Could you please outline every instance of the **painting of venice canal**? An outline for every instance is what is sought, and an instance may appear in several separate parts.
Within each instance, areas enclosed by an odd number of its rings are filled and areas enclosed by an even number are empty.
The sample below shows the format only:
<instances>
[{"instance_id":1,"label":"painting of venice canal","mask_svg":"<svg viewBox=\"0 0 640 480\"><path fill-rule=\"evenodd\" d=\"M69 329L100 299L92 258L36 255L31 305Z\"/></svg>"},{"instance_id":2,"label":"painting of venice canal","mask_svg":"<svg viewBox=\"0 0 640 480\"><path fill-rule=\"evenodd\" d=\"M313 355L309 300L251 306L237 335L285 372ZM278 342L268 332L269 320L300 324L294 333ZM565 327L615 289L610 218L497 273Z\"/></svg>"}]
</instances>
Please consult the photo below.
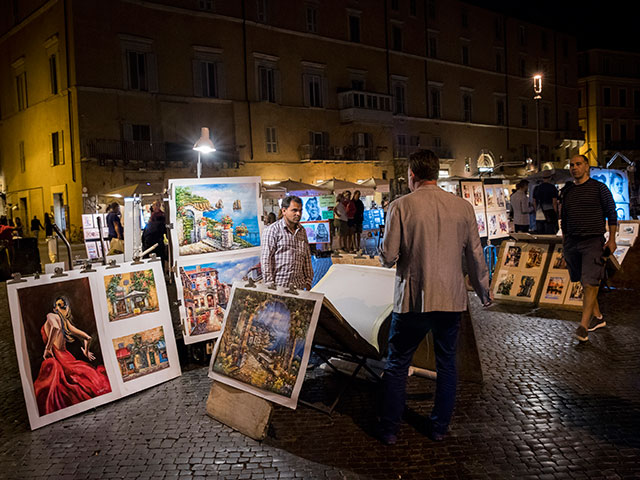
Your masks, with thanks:
<instances>
[{"instance_id":1,"label":"painting of venice canal","mask_svg":"<svg viewBox=\"0 0 640 480\"><path fill-rule=\"evenodd\" d=\"M217 184L198 184L175 187L176 217L179 252L180 256L235 250L259 246L260 242L259 217L262 211L258 207L257 188L255 183L221 183Z\"/></svg>"},{"instance_id":2,"label":"painting of venice canal","mask_svg":"<svg viewBox=\"0 0 640 480\"><path fill-rule=\"evenodd\" d=\"M299 374L304 375L304 370L300 371L306 340L314 312L315 300L286 296L267 292L236 288L234 293L218 351L212 366L214 372L260 389L290 398L293 392Z\"/></svg>"}]
</instances>

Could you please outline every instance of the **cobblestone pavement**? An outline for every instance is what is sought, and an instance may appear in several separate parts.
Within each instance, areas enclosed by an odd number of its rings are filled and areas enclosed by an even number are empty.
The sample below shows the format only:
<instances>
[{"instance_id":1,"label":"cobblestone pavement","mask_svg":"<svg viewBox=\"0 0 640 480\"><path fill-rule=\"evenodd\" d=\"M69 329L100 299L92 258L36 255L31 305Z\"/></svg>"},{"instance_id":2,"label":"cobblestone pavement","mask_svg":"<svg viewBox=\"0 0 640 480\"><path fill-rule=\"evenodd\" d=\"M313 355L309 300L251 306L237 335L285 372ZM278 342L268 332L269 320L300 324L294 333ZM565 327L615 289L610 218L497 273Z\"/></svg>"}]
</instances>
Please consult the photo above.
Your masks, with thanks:
<instances>
[{"instance_id":1,"label":"cobblestone pavement","mask_svg":"<svg viewBox=\"0 0 640 480\"><path fill-rule=\"evenodd\" d=\"M591 334L589 344L579 346L572 336L578 313L500 305L484 310L474 300L472 312L485 378L484 385L461 382L455 415L449 435L443 443L433 443L420 433L420 418L430 411L434 382L421 378L410 378L407 423L403 426L397 446L385 447L373 438L376 386L359 381L346 393L332 417L301 405L296 411L276 406L268 437L263 443L254 441L205 416L205 403L210 384L204 367L186 368L182 377L132 396L30 432L18 372L4 285L0 285L0 367L3 374L0 386L0 478L59 479L171 478L269 479L274 478L335 479L497 479L595 478L618 479L640 478L640 382L639 315L634 291L615 291L600 295L608 326ZM315 400L334 391L337 379L331 375L319 375L305 384L306 396Z\"/></svg>"}]
</instances>

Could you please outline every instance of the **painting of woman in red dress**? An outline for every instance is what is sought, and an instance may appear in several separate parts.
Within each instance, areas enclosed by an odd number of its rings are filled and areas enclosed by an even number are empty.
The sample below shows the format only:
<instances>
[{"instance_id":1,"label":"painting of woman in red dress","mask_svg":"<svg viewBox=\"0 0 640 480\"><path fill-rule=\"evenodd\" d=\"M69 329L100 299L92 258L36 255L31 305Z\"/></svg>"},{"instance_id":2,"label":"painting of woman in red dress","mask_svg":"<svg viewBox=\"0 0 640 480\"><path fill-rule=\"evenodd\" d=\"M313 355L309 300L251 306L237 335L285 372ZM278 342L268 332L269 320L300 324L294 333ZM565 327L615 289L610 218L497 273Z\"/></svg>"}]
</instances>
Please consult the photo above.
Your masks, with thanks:
<instances>
[{"instance_id":1,"label":"painting of woman in red dress","mask_svg":"<svg viewBox=\"0 0 640 480\"><path fill-rule=\"evenodd\" d=\"M60 296L55 299L52 312L47 315L46 321L41 330L42 339L46 344L43 355L44 361L40 367L38 376L34 383L34 389L40 415L45 415L111 391L111 387L104 366L100 365L96 368L82 360L77 359L66 349L67 343L72 343L77 339L82 342L81 351L88 360L92 361L97 358L89 349L92 338L85 332L74 326L68 299L64 296Z\"/></svg>"},{"instance_id":2,"label":"painting of woman in red dress","mask_svg":"<svg viewBox=\"0 0 640 480\"><path fill-rule=\"evenodd\" d=\"M23 288L18 291L21 314L35 397L39 415L43 416L111 392L111 385L103 362L89 282L87 278L77 278Z\"/></svg>"}]
</instances>

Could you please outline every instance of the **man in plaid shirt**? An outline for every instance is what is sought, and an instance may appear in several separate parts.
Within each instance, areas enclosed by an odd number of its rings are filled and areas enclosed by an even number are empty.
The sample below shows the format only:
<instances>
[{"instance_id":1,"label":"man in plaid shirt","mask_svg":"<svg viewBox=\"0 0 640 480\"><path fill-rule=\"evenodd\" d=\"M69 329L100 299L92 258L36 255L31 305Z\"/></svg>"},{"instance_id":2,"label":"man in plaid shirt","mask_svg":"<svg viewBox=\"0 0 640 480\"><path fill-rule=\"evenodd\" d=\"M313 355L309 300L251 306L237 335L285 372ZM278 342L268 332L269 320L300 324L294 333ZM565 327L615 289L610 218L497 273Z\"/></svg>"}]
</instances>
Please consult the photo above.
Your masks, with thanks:
<instances>
[{"instance_id":1,"label":"man in plaid shirt","mask_svg":"<svg viewBox=\"0 0 640 480\"><path fill-rule=\"evenodd\" d=\"M296 196L287 196L282 202L282 218L267 227L264 236L261 260L264 283L274 283L279 286L290 287L298 289L311 289L313 274L310 250L305 229L299 224L302 213L302 200Z\"/></svg>"}]
</instances>

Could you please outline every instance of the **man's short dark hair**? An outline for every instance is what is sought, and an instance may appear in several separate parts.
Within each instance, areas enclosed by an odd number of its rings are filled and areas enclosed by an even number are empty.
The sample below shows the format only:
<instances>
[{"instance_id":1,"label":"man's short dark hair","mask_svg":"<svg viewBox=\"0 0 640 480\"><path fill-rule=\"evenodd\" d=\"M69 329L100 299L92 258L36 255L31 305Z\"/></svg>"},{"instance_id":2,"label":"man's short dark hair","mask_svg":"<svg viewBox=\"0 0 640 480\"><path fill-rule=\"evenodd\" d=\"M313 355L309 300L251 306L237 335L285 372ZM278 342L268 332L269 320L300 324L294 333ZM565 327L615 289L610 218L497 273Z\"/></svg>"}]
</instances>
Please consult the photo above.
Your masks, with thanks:
<instances>
[{"instance_id":1,"label":"man's short dark hair","mask_svg":"<svg viewBox=\"0 0 640 480\"><path fill-rule=\"evenodd\" d=\"M291 203L294 202L299 204L302 206L303 203L300 197L293 195L292 195L285 197L282 201L281 208L288 209Z\"/></svg>"},{"instance_id":2,"label":"man's short dark hair","mask_svg":"<svg viewBox=\"0 0 640 480\"><path fill-rule=\"evenodd\" d=\"M575 157L580 157L589 167L589 162L588 158L584 155L582 154L579 154L574 156Z\"/></svg>"},{"instance_id":3,"label":"man's short dark hair","mask_svg":"<svg viewBox=\"0 0 640 480\"><path fill-rule=\"evenodd\" d=\"M409 168L414 175L420 180L437 180L438 178L440 166L439 159L433 151L429 150L423 149L412 153L409 157Z\"/></svg>"}]
</instances>

